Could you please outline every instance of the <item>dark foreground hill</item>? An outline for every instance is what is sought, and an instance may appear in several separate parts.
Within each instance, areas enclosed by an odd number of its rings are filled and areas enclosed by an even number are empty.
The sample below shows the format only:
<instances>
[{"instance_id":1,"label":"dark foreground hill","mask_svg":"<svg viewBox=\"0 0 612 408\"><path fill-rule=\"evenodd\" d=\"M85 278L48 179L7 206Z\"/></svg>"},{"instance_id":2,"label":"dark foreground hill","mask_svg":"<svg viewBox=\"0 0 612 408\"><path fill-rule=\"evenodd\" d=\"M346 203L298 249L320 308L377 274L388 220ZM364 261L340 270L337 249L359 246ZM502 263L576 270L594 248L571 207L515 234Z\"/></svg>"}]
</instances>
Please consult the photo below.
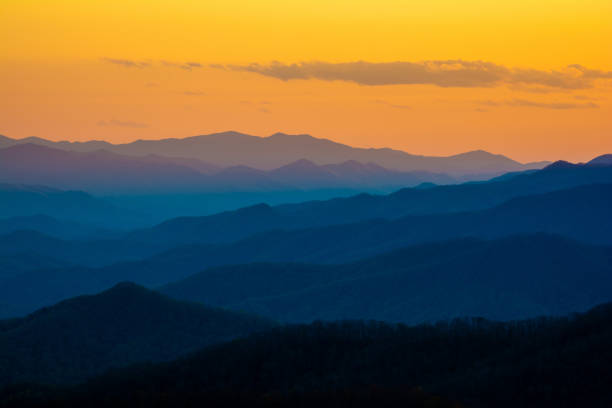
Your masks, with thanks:
<instances>
[{"instance_id":1,"label":"dark foreground hill","mask_svg":"<svg viewBox=\"0 0 612 408\"><path fill-rule=\"evenodd\" d=\"M170 360L199 348L272 327L272 323L263 319L242 314L174 300L130 283L122 283L99 295L78 297L38 311L22 319L0 321L0 384L20 382L65 383L82 381L86 378L103 372L112 367L121 367L132 363Z\"/></svg>"},{"instance_id":2,"label":"dark foreground hill","mask_svg":"<svg viewBox=\"0 0 612 408\"><path fill-rule=\"evenodd\" d=\"M478 212L407 217L396 220L375 220L353 224L289 231L272 231L260 234L238 242L222 245L193 245L183 246L141 261L119 263L101 268L69 268L33 271L22 274L0 286L0 299L25 313L69 297L84 293L95 293L123 280L129 280L152 288L187 277L208 267L263 262L346 263L416 244L468 237L495 239L518 234L531 234L541 232L561 235L588 243L612 245L610 209L612 205L612 185L593 185L514 199L498 207Z\"/></svg>"},{"instance_id":3,"label":"dark foreground hill","mask_svg":"<svg viewBox=\"0 0 612 408\"><path fill-rule=\"evenodd\" d=\"M612 247L590 246L556 236L540 235L518 236L491 241L468 239L414 246L353 263L337 265L277 264L254 264L222 267L205 271L163 288L162 292L172 297L261 314L285 322L310 322L314 320L370 319L413 324L464 316L478 316L498 320L512 320L547 315L562 315L586 310L597 304L612 300Z\"/></svg>"},{"instance_id":4,"label":"dark foreground hill","mask_svg":"<svg viewBox=\"0 0 612 408\"><path fill-rule=\"evenodd\" d=\"M411 327L359 322L317 323L307 326L283 327L213 347L174 362L155 365L141 365L110 373L80 386L64 389L24 386L5 390L1 400L14 406L86 406L90 407L251 406L280 407L336 406L435 407L451 405L439 399L415 402L415 393L409 391L416 388L458 401L465 407L539 407L609 407L612 403L612 372L609 368L612 363L612 305L606 304L581 315L566 318L529 320L502 324L479 319L460 320L428 326Z\"/></svg>"}]
</instances>

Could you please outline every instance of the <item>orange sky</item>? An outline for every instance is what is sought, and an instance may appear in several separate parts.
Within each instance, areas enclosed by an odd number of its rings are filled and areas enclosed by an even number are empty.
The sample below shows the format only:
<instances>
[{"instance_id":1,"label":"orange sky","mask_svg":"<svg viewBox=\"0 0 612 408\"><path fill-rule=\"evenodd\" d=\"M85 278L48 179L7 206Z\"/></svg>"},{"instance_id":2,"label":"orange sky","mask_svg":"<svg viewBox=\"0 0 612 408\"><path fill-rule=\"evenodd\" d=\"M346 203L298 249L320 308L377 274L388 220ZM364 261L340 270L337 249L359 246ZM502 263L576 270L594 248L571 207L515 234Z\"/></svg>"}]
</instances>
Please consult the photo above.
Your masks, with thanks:
<instances>
[{"instance_id":1,"label":"orange sky","mask_svg":"<svg viewBox=\"0 0 612 408\"><path fill-rule=\"evenodd\" d=\"M423 1L243 0L1 0L0 9L0 133L13 137L39 136L51 139L128 141L140 138L182 137L232 129L261 136L276 132L307 133L356 146L393 147L414 153L444 155L481 148L525 161L561 158L578 161L612 150L612 3L608 0Z\"/></svg>"}]
</instances>

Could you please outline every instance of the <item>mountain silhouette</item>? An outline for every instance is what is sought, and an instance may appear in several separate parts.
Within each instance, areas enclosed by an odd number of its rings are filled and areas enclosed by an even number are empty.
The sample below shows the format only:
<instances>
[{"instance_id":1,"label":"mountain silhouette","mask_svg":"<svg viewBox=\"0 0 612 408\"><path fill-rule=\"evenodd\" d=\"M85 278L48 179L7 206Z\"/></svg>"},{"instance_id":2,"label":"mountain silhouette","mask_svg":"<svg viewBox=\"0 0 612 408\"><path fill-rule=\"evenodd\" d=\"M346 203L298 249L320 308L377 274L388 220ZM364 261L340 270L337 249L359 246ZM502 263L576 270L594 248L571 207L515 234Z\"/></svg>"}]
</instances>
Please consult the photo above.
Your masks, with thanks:
<instances>
[{"instance_id":1,"label":"mountain silhouette","mask_svg":"<svg viewBox=\"0 0 612 408\"><path fill-rule=\"evenodd\" d=\"M14 146L0 150L0 173L3 180L10 183L31 184L40 184L62 189L76 189L97 192L128 192L139 186L139 191L155 191L192 185L197 186L205 176L192 168L168 162L162 162L158 159L128 157L102 150L85 153L72 152L28 143Z\"/></svg>"},{"instance_id":2,"label":"mountain silhouette","mask_svg":"<svg viewBox=\"0 0 612 408\"><path fill-rule=\"evenodd\" d=\"M274 326L270 321L244 314L207 307L201 305L176 301L131 283L121 283L98 295L77 297L38 311L22 319L0 322L0 384L30 381L50 383L63 383L81 381L88 377L102 373L110 368L125 366L132 363L170 360L208 345L225 341Z\"/></svg>"},{"instance_id":3,"label":"mountain silhouette","mask_svg":"<svg viewBox=\"0 0 612 408\"><path fill-rule=\"evenodd\" d=\"M271 170L305 158L319 165L342 163L351 160L366 163L375 163L385 168L400 171L422 171L438 173L445 173L455 176L480 174L497 175L505 172L540 168L548 163L543 162L539 163L522 164L501 155L496 155L481 151L474 151L447 157L430 157L409 154L401 151L386 148L378 149L355 148L328 140L316 138L309 135L290 135L279 133L266 137L258 137L229 131L222 133L190 137L181 139L139 140L131 143L115 145L105 142L94 141L86 142L54 142L38 138L14 139L5 138L0 144L2 146L30 143L67 150L83 152L90 152L103 149L114 153L138 156L155 155L198 159L211 164L222 167L242 165L264 170Z\"/></svg>"},{"instance_id":4,"label":"mountain silhouette","mask_svg":"<svg viewBox=\"0 0 612 408\"><path fill-rule=\"evenodd\" d=\"M68 389L26 385L7 389L0 396L0 402L17 406L55 406L120 407L143 406L172 407L178 406L333 407L476 407L607 407L612 399L609 384L612 379L609 369L612 359L609 345L612 338L612 305L603 304L585 313L563 318L548 318L502 323L476 319L464 319L430 325L411 327L374 322L340 322L281 327L259 334L209 348L170 363L134 366L112 372Z\"/></svg>"},{"instance_id":5,"label":"mountain silhouette","mask_svg":"<svg viewBox=\"0 0 612 408\"><path fill-rule=\"evenodd\" d=\"M588 166L612 166L612 154L607 154L596 157L587 163Z\"/></svg>"},{"instance_id":6,"label":"mountain silhouette","mask_svg":"<svg viewBox=\"0 0 612 408\"><path fill-rule=\"evenodd\" d=\"M42 234L64 239L89 239L107 237L111 237L116 234L112 231L83 224L72 221L64 221L45 215L38 215L13 217L0 219L0 235L4 235L21 230L30 230L38 232Z\"/></svg>"},{"instance_id":7,"label":"mountain silhouette","mask_svg":"<svg viewBox=\"0 0 612 408\"><path fill-rule=\"evenodd\" d=\"M237 266L227 266L205 271L163 288L161 292L176 298L254 312L285 322L310 322L316 320L337 320L354 319L379 320L412 324L464 316L478 316L498 320L524 319L544 315L563 315L587 310L597 304L612 301L612 247L587 246L561 237L541 234L506 238L490 241L467 239L410 247L349 264L334 265L278 264L252 264Z\"/></svg>"},{"instance_id":8,"label":"mountain silhouette","mask_svg":"<svg viewBox=\"0 0 612 408\"><path fill-rule=\"evenodd\" d=\"M59 219L66 223L75 222L106 228L126 229L146 225L149 221L149 217L136 212L122 209L106 200L96 197L82 191L66 190L51 188L46 186L0 183L0 212L3 218L18 217L47 216Z\"/></svg>"},{"instance_id":9,"label":"mountain silhouette","mask_svg":"<svg viewBox=\"0 0 612 408\"><path fill-rule=\"evenodd\" d=\"M423 172L405 172L391 171L372 164L364 165L357 162L347 162L336 165L318 166L311 162L303 159L271 171L265 171L242 165L231 166L223 168L207 164L196 159L185 159L150 155L139 157L122 155L103 150L81 153L27 143L0 149L0 180L11 183L44 185L62 189L78 189L96 193L113 194L192 192L271 191L298 189L346 188L391 189L418 184L424 181L453 184L456 180L446 175Z\"/></svg>"},{"instance_id":10,"label":"mountain silhouette","mask_svg":"<svg viewBox=\"0 0 612 408\"><path fill-rule=\"evenodd\" d=\"M30 254L70 261L75 264L97 266L105 265L122 260L146 257L167 249L168 246L151 243L130 242L117 238L107 239L103 238L83 240L73 239L62 239L43 234L33 230L18 230L4 235L0 235L0 255L25 254Z\"/></svg>"},{"instance_id":11,"label":"mountain silhouette","mask_svg":"<svg viewBox=\"0 0 612 408\"><path fill-rule=\"evenodd\" d=\"M52 269L65 268L71 265L67 261L47 256L43 256L30 252L28 253L16 253L0 255L0 285L3 279L12 278L28 271L47 269ZM4 313L0 312L0 316L4 316Z\"/></svg>"},{"instance_id":12,"label":"mountain silhouette","mask_svg":"<svg viewBox=\"0 0 612 408\"><path fill-rule=\"evenodd\" d=\"M206 268L225 265L265 262L294 262L328 264L346 263L373 256L411 245L468 237L495 239L520 234L546 233L560 235L587 243L612 245L612 238L609 233L612 228L609 210L612 199L612 185L590 185L538 195L517 198L497 207L482 211L422 216L411 216L393 220L373 220L350 224L293 230L279 230L260 233L239 241L223 244L195 244L179 246L146 259L122 262L98 268L75 267L46 270L29 271L4 281L0 288L0 300L21 314L81 293L94 293L127 279L153 288L185 278ZM134 252L129 240L122 246L120 241L113 244L115 248L126 248ZM100 245L96 250L102 252L105 247ZM85 256L88 249L84 248L81 256ZM92 251L90 257L99 252Z\"/></svg>"},{"instance_id":13,"label":"mountain silhouette","mask_svg":"<svg viewBox=\"0 0 612 408\"><path fill-rule=\"evenodd\" d=\"M319 166L310 161L303 159L270 171L265 171L242 165L224 167L216 166L197 160L152 155L142 156L130 156L113 153L106 150L98 150L91 152L73 152L31 143L26 143L0 149L0 180L9 183L43 185L61 189L76 189L101 194L145 194L183 192L279 191L297 189L324 189L341 188L390 190L418 184L425 181L447 184L458 181L447 175L422 171L408 172L392 171L371 163L367 164L351 161L338 164Z\"/></svg>"},{"instance_id":14,"label":"mountain silhouette","mask_svg":"<svg viewBox=\"0 0 612 408\"><path fill-rule=\"evenodd\" d=\"M543 170L514 175L489 182L441 186L431 186L427 188L408 188L386 195L361 194L351 197L274 206L259 205L252 208L260 211L242 209L203 217L182 217L166 221L157 226L133 233L133 238L144 241L182 243L210 243L227 242L245 238L254 233L278 229L286 230L318 227L376 219L392 219L410 215L420 215L481 210L498 205L512 198L597 183L612 183L612 166L597 166L561 168L554 166Z\"/></svg>"}]
</instances>

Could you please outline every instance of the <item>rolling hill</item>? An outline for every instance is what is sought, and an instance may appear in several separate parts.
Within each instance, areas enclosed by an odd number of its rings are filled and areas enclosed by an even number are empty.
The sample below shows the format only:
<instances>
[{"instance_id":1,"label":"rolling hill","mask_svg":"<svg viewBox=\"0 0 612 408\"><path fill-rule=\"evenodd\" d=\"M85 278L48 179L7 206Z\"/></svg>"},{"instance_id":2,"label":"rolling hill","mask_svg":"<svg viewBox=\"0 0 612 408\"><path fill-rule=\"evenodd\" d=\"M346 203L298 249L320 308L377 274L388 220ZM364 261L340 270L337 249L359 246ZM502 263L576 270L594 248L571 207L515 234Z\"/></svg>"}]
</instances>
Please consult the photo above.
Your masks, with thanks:
<instances>
[{"instance_id":1,"label":"rolling hill","mask_svg":"<svg viewBox=\"0 0 612 408\"><path fill-rule=\"evenodd\" d=\"M479 316L496 320L513 320L542 316L558 316L586 310L599 303L612 301L612 247L588 246L556 236L542 235L529 235L486 241L467 239L414 246L353 263L337 265L277 264L253 264L222 267L204 271L179 282L164 287L161 291L172 297L261 314L280 321L298 323L325 320L363 319L414 324L465 316Z\"/></svg>"},{"instance_id":2,"label":"rolling hill","mask_svg":"<svg viewBox=\"0 0 612 408\"><path fill-rule=\"evenodd\" d=\"M149 219L145 216L136 212L124 210L103 199L98 198L82 191L63 190L37 185L9 184L0 182L0 213L3 218L19 217L46 216L69 221L116 229L127 229L147 225Z\"/></svg>"},{"instance_id":3,"label":"rolling hill","mask_svg":"<svg viewBox=\"0 0 612 408\"><path fill-rule=\"evenodd\" d=\"M70 299L53 306L40 310L24 318L0 322L0 384L22 382L65 383L78 382L112 368L124 366L137 362L149 362L170 360L203 347L273 327L273 322L243 314L173 300L130 283L122 283L100 294Z\"/></svg>"},{"instance_id":4,"label":"rolling hill","mask_svg":"<svg viewBox=\"0 0 612 408\"><path fill-rule=\"evenodd\" d=\"M579 315L557 319L545 318L503 324L479 319L467 319L415 327L398 326L377 322L356 322L316 323L305 326L280 327L261 334L215 346L170 363L136 366L112 372L76 387L59 389L28 385L6 389L0 396L0 404L15 406L55 406L121 407L144 406L172 407L176 406L335 407L341 406L360 407L501 407L608 407L612 401L610 390L612 355L609 345L612 340L612 306L605 304Z\"/></svg>"},{"instance_id":5,"label":"rolling hill","mask_svg":"<svg viewBox=\"0 0 612 408\"><path fill-rule=\"evenodd\" d=\"M380 254L411 245L467 237L494 239L520 234L544 233L561 235L587 243L612 245L612 220L609 215L612 198L612 185L590 185L538 195L517 198L492 209L472 212L406 217L394 220L374 220L357 223L299 230L269 231L232 243L208 245L184 245L153 256L147 259L119 263L99 268L78 268L32 271L20 275L0 286L0 299L25 313L35 309L81 293L94 293L126 279L152 287L185 278L208 267L259 262L345 263ZM129 240L117 248L134 251Z\"/></svg>"},{"instance_id":6,"label":"rolling hill","mask_svg":"<svg viewBox=\"0 0 612 408\"><path fill-rule=\"evenodd\" d=\"M118 232L71 221L60 220L46 215L32 215L30 216L21 216L5 218L0 218L0 235L4 235L19 231L28 230L55 237L65 239L85 239L106 238L120 235Z\"/></svg>"},{"instance_id":7,"label":"rolling hill","mask_svg":"<svg viewBox=\"0 0 612 408\"><path fill-rule=\"evenodd\" d=\"M388 195L361 194L351 197L274 206L263 204L203 217L181 217L169 220L151 228L135 232L131 238L143 241L167 242L175 244L231 242L259 232L310 228L357 222L374 219L392 219L413 215L435 214L481 210L493 207L513 198L565 189L587 184L612 183L612 166L583 166L576 168L560 168L554 166L546 169L487 182L420 188L407 188Z\"/></svg>"},{"instance_id":8,"label":"rolling hill","mask_svg":"<svg viewBox=\"0 0 612 408\"><path fill-rule=\"evenodd\" d=\"M95 266L102 266L123 260L138 259L151 256L168 248L167 246L150 243L128 242L114 237L106 239L69 240L61 239L46 235L33 230L18 230L13 232L0 236L0 255L30 254L65 260L73 264Z\"/></svg>"}]
</instances>

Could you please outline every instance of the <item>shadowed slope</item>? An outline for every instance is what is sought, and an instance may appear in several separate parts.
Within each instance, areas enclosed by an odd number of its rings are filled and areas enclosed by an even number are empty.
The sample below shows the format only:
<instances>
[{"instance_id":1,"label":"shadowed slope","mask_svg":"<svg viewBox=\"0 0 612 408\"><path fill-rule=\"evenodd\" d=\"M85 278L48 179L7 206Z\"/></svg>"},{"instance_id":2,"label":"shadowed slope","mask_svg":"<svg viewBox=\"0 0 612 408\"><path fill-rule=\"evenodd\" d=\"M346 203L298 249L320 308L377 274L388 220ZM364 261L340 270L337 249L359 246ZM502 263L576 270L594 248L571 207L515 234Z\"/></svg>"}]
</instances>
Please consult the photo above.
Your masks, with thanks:
<instances>
[{"instance_id":1,"label":"shadowed slope","mask_svg":"<svg viewBox=\"0 0 612 408\"><path fill-rule=\"evenodd\" d=\"M318 227L337 224L352 223L379 218L392 219L406 216L481 210L499 205L510 199L526 195L537 194L589 184L602 183L612 183L612 166L588 167L574 168L552 168L490 182L433 187L425 189L419 188L402 189L392 194L383 196L364 194L351 197L276 206L259 205L204 217L185 217L169 220L155 227L134 233L132 238L144 241L183 243L205 243L226 242L244 238L254 233L277 229L285 230Z\"/></svg>"},{"instance_id":2,"label":"shadowed slope","mask_svg":"<svg viewBox=\"0 0 612 408\"><path fill-rule=\"evenodd\" d=\"M287 322L309 322L314 320L369 319L411 323L417 323L470 315L499 320L510 320L546 315L561 315L585 310L599 303L612 300L612 247L598 247L585 245L556 236L533 235L513 237L492 241L469 239L411 247L357 262L342 265L254 264L224 267L208 270L162 288L162 292L172 297L254 312Z\"/></svg>"},{"instance_id":3,"label":"shadowed slope","mask_svg":"<svg viewBox=\"0 0 612 408\"><path fill-rule=\"evenodd\" d=\"M427 326L407 327L381 323L343 322L278 328L262 334L220 345L168 364L136 366L100 377L82 386L60 391L25 386L4 391L4 401L42 406L222 406L291 407L326 406L426 407L457 406L438 398L411 399L408 390L416 388L457 400L465 406L477 408L492 407L608 407L612 401L609 385L612 379L609 367L612 362L612 307L608 303L581 315L568 318L528 320L504 324L475 319L469 319Z\"/></svg>"},{"instance_id":4,"label":"shadowed slope","mask_svg":"<svg viewBox=\"0 0 612 408\"><path fill-rule=\"evenodd\" d=\"M60 383L82 381L87 377L101 373L109 368L123 366L136 362L169 360L207 345L224 341L273 326L270 322L260 318L173 300L130 283L122 283L99 295L74 298L36 312L24 318L0 323L0 384L29 381Z\"/></svg>"},{"instance_id":5,"label":"shadowed slope","mask_svg":"<svg viewBox=\"0 0 612 408\"><path fill-rule=\"evenodd\" d=\"M184 245L142 261L124 262L97 269L85 268L33 271L22 274L0 286L0 298L26 311L81 293L97 292L119 281L127 279L146 285L158 286L183 278L209 267L232 264L268 262L343 263L379 254L410 245L464 237L498 238L516 234L527 234L541 232L561 235L586 242L612 245L610 207L612 200L612 185L593 185L514 199L498 207L477 212L407 217L395 220L376 220L359 223L289 231L269 231L234 243L210 245Z\"/></svg>"}]
</instances>

